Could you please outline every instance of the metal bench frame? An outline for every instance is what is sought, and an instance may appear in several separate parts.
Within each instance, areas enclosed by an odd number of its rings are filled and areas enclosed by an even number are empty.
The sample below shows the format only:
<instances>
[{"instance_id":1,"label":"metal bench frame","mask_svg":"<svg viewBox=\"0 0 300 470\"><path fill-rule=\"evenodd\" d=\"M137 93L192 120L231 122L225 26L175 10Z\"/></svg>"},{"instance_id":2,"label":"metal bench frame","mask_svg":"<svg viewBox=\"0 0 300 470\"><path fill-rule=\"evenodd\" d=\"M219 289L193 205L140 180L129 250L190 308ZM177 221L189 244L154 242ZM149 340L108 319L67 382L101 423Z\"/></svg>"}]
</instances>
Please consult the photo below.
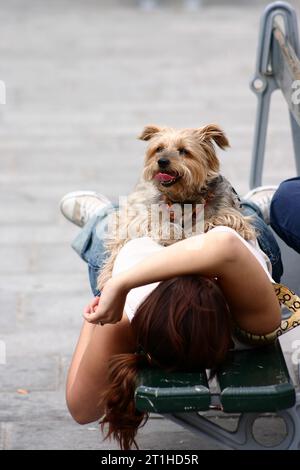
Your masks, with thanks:
<instances>
[{"instance_id":1,"label":"metal bench frame","mask_svg":"<svg viewBox=\"0 0 300 470\"><path fill-rule=\"evenodd\" d=\"M288 3L282 2L276 2L269 5L265 10L262 16L257 56L257 62L255 75L251 83L251 88L257 96L258 102L250 181L251 188L261 185L271 96L274 90L281 89L287 101L289 108L290 120L297 172L300 175L300 106L291 102L292 84L293 80L300 79L299 43L296 13ZM271 449L259 443L254 437L253 428L255 420L263 414L259 412L242 412L239 418L237 428L234 432L227 431L195 411L172 412L161 412L163 416L191 431L216 443L224 449ZM280 417L284 420L287 432L284 440L271 448L278 450L287 449L300 450L300 395L299 390L296 394L296 400L293 407L275 412L275 415ZM210 393L210 404L207 409L222 409L220 393ZM279 16L282 20L284 28L280 31L276 21ZM291 70L291 60L295 66ZM145 389L147 391L147 380Z\"/></svg>"},{"instance_id":2,"label":"metal bench frame","mask_svg":"<svg viewBox=\"0 0 300 470\"><path fill-rule=\"evenodd\" d=\"M257 418L261 417L262 413L242 413L239 418L238 425L236 431L232 432L226 430L197 413L184 413L164 414L163 416L206 439L208 439L222 448L226 450L266 450L270 449L275 450L299 450L300 446L300 400L298 395L297 402L294 407L286 410L277 412L276 416L280 417L284 420L286 427L286 436L282 442L275 446L267 447L256 441L253 434L253 425Z\"/></svg>"},{"instance_id":3,"label":"metal bench frame","mask_svg":"<svg viewBox=\"0 0 300 470\"><path fill-rule=\"evenodd\" d=\"M300 105L293 104L291 100L292 92L292 83L296 80L300 79L300 64L299 60L300 52L299 40L296 11L287 3L278 1L269 5L265 10L261 19L260 33L257 54L256 71L250 85L258 100L254 140L250 178L250 189L260 186L262 182L263 166L265 151L268 124L270 103L272 94L276 89L281 89L288 103L297 174L300 175ZM284 27L285 52L280 44L280 39L274 35L274 29L277 25L277 17L282 18ZM294 61L295 69L291 71L287 58Z\"/></svg>"}]
</instances>

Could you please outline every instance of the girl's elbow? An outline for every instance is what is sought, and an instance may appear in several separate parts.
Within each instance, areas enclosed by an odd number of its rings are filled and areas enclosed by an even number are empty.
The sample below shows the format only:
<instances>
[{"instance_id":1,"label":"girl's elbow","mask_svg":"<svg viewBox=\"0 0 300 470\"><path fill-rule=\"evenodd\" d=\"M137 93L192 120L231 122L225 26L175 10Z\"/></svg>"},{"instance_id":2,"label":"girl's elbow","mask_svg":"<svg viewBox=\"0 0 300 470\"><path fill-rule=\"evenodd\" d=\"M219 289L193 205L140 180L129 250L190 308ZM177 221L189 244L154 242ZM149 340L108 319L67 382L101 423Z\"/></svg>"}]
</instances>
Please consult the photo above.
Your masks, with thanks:
<instances>
[{"instance_id":1,"label":"girl's elbow","mask_svg":"<svg viewBox=\"0 0 300 470\"><path fill-rule=\"evenodd\" d=\"M77 424L84 425L89 424L91 422L87 417L75 412L75 413L69 410L72 417Z\"/></svg>"},{"instance_id":2,"label":"girl's elbow","mask_svg":"<svg viewBox=\"0 0 300 470\"><path fill-rule=\"evenodd\" d=\"M70 406L70 404L68 404L68 409L71 415L75 422L81 425L85 425L96 421L98 419L93 416L92 418L90 415L79 409L77 408L79 407Z\"/></svg>"},{"instance_id":3,"label":"girl's elbow","mask_svg":"<svg viewBox=\"0 0 300 470\"><path fill-rule=\"evenodd\" d=\"M86 420L86 416L83 416L79 406L74 401L71 397L67 396L66 398L66 402L68 410L73 419L79 424L87 424Z\"/></svg>"},{"instance_id":4,"label":"girl's elbow","mask_svg":"<svg viewBox=\"0 0 300 470\"><path fill-rule=\"evenodd\" d=\"M70 414L76 423L83 425L88 424L97 420L99 418L94 416L96 415L91 415L90 410L85 410L82 405L82 403L73 396L71 394L67 394L66 397L66 403Z\"/></svg>"},{"instance_id":5,"label":"girl's elbow","mask_svg":"<svg viewBox=\"0 0 300 470\"><path fill-rule=\"evenodd\" d=\"M84 416L77 415L79 416L72 416L76 423L80 425L84 425L95 422L97 420L93 419L90 419Z\"/></svg>"}]
</instances>

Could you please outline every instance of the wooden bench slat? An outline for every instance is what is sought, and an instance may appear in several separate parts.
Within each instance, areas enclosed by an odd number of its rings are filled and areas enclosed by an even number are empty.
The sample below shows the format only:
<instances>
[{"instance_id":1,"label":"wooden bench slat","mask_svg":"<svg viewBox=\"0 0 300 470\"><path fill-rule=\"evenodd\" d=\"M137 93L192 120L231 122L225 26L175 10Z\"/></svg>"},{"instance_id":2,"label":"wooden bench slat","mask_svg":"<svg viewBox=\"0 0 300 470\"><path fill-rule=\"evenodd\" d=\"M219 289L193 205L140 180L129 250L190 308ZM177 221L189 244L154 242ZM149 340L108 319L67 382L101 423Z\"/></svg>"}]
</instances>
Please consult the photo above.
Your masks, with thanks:
<instances>
[{"instance_id":1,"label":"wooden bench slat","mask_svg":"<svg viewBox=\"0 0 300 470\"><path fill-rule=\"evenodd\" d=\"M272 412L292 407L295 402L295 391L286 366L279 342L266 347L236 352L232 353L217 375L221 391L220 399L224 411L229 412Z\"/></svg>"},{"instance_id":2,"label":"wooden bench slat","mask_svg":"<svg viewBox=\"0 0 300 470\"><path fill-rule=\"evenodd\" d=\"M171 373L167 373L157 369L152 369L144 369L139 372L139 378L140 384L137 388L135 397L137 409L144 411L162 413L190 411L202 411L207 410L210 404L210 393L205 372L189 373L183 373L177 372Z\"/></svg>"}]
</instances>

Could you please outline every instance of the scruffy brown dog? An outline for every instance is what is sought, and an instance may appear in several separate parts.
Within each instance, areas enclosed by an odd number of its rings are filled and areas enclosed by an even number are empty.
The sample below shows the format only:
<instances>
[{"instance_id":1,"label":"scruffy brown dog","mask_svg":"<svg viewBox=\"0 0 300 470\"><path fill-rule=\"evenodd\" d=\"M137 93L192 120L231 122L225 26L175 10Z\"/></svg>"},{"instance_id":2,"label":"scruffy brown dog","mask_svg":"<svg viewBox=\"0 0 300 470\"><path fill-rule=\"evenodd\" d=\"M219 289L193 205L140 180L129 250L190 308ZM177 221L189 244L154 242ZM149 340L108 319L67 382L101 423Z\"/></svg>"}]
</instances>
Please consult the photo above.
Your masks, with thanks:
<instances>
[{"instance_id":1,"label":"scruffy brown dog","mask_svg":"<svg viewBox=\"0 0 300 470\"><path fill-rule=\"evenodd\" d=\"M230 184L219 172L219 161L216 154L215 145L223 149L229 146L228 139L220 127L214 124L210 124L201 128L176 130L171 128L152 125L146 126L139 139L150 142L146 152L144 169L142 177L135 189L127 198L127 207L117 211L115 222L120 230L117 235L107 239L105 245L108 257L98 278L98 289L102 289L106 281L111 277L113 266L116 256L121 248L129 239L139 236L150 236L163 245L168 245L186 237L181 219L179 223L170 209L170 218L168 222L171 227L170 235L166 239L163 235L163 223L160 218L158 230L150 231L150 206L159 204L168 207L177 204L192 204L191 216L193 225L196 212L196 204L204 204L204 232L218 225L223 225L231 227L247 240L256 238L256 233L250 222L251 218L243 216L240 210L240 200ZM147 210L142 209L146 206Z\"/></svg>"}]
</instances>

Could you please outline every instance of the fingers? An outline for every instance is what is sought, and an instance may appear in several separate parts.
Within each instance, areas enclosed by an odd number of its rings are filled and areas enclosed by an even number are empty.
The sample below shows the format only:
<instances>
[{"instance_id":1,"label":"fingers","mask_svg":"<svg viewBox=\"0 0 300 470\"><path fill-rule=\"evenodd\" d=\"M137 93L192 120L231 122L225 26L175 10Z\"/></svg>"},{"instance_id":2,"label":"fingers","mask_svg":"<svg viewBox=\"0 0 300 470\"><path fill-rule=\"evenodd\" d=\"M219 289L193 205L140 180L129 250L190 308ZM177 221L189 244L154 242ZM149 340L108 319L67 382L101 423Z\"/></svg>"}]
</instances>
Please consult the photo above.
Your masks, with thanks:
<instances>
[{"instance_id":1,"label":"fingers","mask_svg":"<svg viewBox=\"0 0 300 470\"><path fill-rule=\"evenodd\" d=\"M112 324L116 323L120 321L121 317L117 316L115 311L107 307L106 303L103 298L104 304L99 303L100 297L97 296L91 301L89 305L85 307L83 313L83 317L88 323L95 324L102 324L100 325L108 324Z\"/></svg>"},{"instance_id":2,"label":"fingers","mask_svg":"<svg viewBox=\"0 0 300 470\"><path fill-rule=\"evenodd\" d=\"M84 313L90 314L90 313L94 311L95 307L98 305L100 297L96 296L84 309Z\"/></svg>"},{"instance_id":3,"label":"fingers","mask_svg":"<svg viewBox=\"0 0 300 470\"><path fill-rule=\"evenodd\" d=\"M105 317L103 315L96 312L92 313L84 313L83 316L85 320L89 323L101 325L103 326L105 324L114 324L121 320L119 319L114 319L110 318L107 314Z\"/></svg>"},{"instance_id":4,"label":"fingers","mask_svg":"<svg viewBox=\"0 0 300 470\"><path fill-rule=\"evenodd\" d=\"M99 304L100 297L99 296L95 296L91 303L91 304L93 307Z\"/></svg>"},{"instance_id":5,"label":"fingers","mask_svg":"<svg viewBox=\"0 0 300 470\"><path fill-rule=\"evenodd\" d=\"M84 307L84 313L89 314L91 312L91 308L90 305L88 305Z\"/></svg>"},{"instance_id":6,"label":"fingers","mask_svg":"<svg viewBox=\"0 0 300 470\"><path fill-rule=\"evenodd\" d=\"M102 319L100 315L99 315L95 312L93 313L83 313L83 316L87 322L95 324L99 324L101 320L101 323L108 323L103 319Z\"/></svg>"},{"instance_id":7,"label":"fingers","mask_svg":"<svg viewBox=\"0 0 300 470\"><path fill-rule=\"evenodd\" d=\"M101 316L99 302L99 297L95 297L91 303L90 303L88 311L84 310L83 316L87 322L92 323L96 324L100 322Z\"/></svg>"},{"instance_id":8,"label":"fingers","mask_svg":"<svg viewBox=\"0 0 300 470\"><path fill-rule=\"evenodd\" d=\"M84 319L88 322L90 323L94 323L99 322L98 318L92 313L88 312L84 312L83 315Z\"/></svg>"}]
</instances>

